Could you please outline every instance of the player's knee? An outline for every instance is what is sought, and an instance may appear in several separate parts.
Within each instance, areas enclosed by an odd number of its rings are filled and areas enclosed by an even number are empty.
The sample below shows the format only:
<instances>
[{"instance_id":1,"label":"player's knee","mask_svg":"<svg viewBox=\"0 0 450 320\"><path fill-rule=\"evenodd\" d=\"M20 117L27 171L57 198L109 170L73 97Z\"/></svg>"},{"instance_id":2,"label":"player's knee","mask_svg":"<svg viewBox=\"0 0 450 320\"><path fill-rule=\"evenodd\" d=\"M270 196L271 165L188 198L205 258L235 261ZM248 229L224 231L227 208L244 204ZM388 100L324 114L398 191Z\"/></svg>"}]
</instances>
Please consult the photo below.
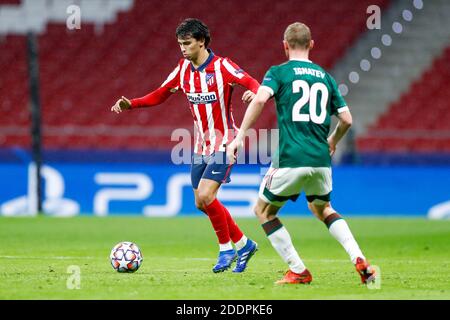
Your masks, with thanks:
<instances>
[{"instance_id":1,"label":"player's knee","mask_svg":"<svg viewBox=\"0 0 450 320\"><path fill-rule=\"evenodd\" d=\"M196 202L197 208L199 208L201 210L206 206L213 202L215 198L215 194L212 192L211 192L208 190L199 189L198 192L198 206Z\"/></svg>"},{"instance_id":2,"label":"player's knee","mask_svg":"<svg viewBox=\"0 0 450 320\"><path fill-rule=\"evenodd\" d=\"M329 202L322 202L319 201L315 202L310 202L308 203L308 207L310 210L319 220L324 221L325 218L329 215L334 212L334 210L331 206Z\"/></svg>"},{"instance_id":3,"label":"player's knee","mask_svg":"<svg viewBox=\"0 0 450 320\"><path fill-rule=\"evenodd\" d=\"M254 208L254 213L256 217L261 224L267 221L267 216L264 209L256 205Z\"/></svg>"},{"instance_id":4,"label":"player's knee","mask_svg":"<svg viewBox=\"0 0 450 320\"><path fill-rule=\"evenodd\" d=\"M315 214L316 214L316 210L317 211L314 205L310 202L308 202L308 207L311 212Z\"/></svg>"},{"instance_id":5,"label":"player's knee","mask_svg":"<svg viewBox=\"0 0 450 320\"><path fill-rule=\"evenodd\" d=\"M324 218L322 212L322 208L314 204L315 203L308 202L308 207L311 212L320 220L323 221Z\"/></svg>"},{"instance_id":6,"label":"player's knee","mask_svg":"<svg viewBox=\"0 0 450 320\"><path fill-rule=\"evenodd\" d=\"M276 213L275 214L270 212L270 210L268 210L268 206L263 206L256 204L254 208L253 209L254 213L259 220L262 221L267 221L268 219L271 220Z\"/></svg>"},{"instance_id":7,"label":"player's knee","mask_svg":"<svg viewBox=\"0 0 450 320\"><path fill-rule=\"evenodd\" d=\"M258 204L254 206L253 209L254 214L258 217L258 218L263 216L263 207L262 209Z\"/></svg>"},{"instance_id":8,"label":"player's knee","mask_svg":"<svg viewBox=\"0 0 450 320\"><path fill-rule=\"evenodd\" d=\"M254 214L258 217L260 217L264 215L264 212L267 206L265 203L259 200L258 200L253 208L253 210Z\"/></svg>"}]
</instances>

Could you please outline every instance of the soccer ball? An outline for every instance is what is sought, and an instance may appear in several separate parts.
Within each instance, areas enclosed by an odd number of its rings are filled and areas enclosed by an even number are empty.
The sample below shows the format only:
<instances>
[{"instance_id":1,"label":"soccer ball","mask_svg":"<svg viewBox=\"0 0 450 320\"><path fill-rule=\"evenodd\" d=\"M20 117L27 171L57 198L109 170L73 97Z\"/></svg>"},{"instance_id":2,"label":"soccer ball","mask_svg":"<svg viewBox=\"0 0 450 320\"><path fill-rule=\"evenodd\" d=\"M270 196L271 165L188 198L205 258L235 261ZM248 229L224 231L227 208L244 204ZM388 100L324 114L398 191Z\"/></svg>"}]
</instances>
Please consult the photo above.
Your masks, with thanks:
<instances>
[{"instance_id":1,"label":"soccer ball","mask_svg":"<svg viewBox=\"0 0 450 320\"><path fill-rule=\"evenodd\" d=\"M143 259L142 253L139 248L135 243L131 242L121 242L116 245L112 248L110 255L110 259L112 267L117 271L121 273L131 273L137 271L142 263Z\"/></svg>"}]
</instances>

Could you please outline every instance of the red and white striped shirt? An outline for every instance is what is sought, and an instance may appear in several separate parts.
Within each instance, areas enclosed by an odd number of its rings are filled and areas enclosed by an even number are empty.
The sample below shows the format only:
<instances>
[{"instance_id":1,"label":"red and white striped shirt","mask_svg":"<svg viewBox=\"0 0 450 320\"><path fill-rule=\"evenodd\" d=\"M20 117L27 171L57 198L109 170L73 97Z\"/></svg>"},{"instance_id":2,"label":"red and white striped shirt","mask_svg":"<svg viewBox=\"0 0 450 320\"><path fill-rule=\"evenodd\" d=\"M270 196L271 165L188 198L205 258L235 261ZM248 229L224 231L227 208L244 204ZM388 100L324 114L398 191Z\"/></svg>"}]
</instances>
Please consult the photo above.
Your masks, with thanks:
<instances>
[{"instance_id":1,"label":"red and white striped shirt","mask_svg":"<svg viewBox=\"0 0 450 320\"><path fill-rule=\"evenodd\" d=\"M132 108L147 107L159 104L167 99L170 94L180 90L186 95L194 121L195 141L194 152L198 154L209 155L216 151L225 152L227 143L231 141L238 129L233 119L231 101L233 85L238 84L256 93L259 86L258 82L229 59L217 56L208 49L210 54L207 60L196 70L188 59L181 59L176 67L159 88L145 97L130 100Z\"/></svg>"}]
</instances>

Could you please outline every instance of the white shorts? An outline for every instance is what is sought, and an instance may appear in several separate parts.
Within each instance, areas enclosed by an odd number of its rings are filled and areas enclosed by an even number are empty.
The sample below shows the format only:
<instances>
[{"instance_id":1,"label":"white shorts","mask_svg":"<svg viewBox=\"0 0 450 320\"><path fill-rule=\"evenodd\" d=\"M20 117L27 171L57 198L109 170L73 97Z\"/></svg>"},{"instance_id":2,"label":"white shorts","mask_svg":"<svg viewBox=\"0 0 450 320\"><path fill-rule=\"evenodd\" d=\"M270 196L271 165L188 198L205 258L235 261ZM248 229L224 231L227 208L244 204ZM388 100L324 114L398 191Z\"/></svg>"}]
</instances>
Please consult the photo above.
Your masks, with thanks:
<instances>
[{"instance_id":1,"label":"white shorts","mask_svg":"<svg viewBox=\"0 0 450 320\"><path fill-rule=\"evenodd\" d=\"M275 168L271 167L266 174L261 184L259 192L259 197L266 202L276 206L281 207L289 200L296 201L301 192L305 192L308 202L313 202L317 204L323 204L330 201L330 194L332 190L332 179L330 167L317 167Z\"/></svg>"}]
</instances>

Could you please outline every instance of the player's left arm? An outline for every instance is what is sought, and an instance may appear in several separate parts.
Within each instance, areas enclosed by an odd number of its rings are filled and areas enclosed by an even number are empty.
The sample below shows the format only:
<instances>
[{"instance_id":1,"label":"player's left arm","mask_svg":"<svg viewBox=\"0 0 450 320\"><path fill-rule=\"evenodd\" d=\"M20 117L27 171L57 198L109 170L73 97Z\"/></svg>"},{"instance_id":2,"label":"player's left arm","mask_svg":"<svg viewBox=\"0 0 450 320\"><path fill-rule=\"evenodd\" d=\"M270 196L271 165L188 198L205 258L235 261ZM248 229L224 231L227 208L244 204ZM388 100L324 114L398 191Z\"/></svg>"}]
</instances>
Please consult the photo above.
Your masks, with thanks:
<instances>
[{"instance_id":1,"label":"player's left arm","mask_svg":"<svg viewBox=\"0 0 450 320\"><path fill-rule=\"evenodd\" d=\"M236 64L226 57L223 62L223 66L225 67L226 73L228 80L228 82L234 84L238 84L247 89L244 93L241 100L245 103L250 103L255 96L257 92L260 85L259 82L252 77Z\"/></svg>"},{"instance_id":2,"label":"player's left arm","mask_svg":"<svg viewBox=\"0 0 450 320\"><path fill-rule=\"evenodd\" d=\"M338 142L343 138L350 128L352 124L352 116L347 106L344 107L337 110L343 110L337 114L339 121L335 129L332 134L328 137L328 141L330 153L331 156L335 153Z\"/></svg>"},{"instance_id":3,"label":"player's left arm","mask_svg":"<svg viewBox=\"0 0 450 320\"><path fill-rule=\"evenodd\" d=\"M331 87L330 99L331 107L331 114L337 116L339 120L337 125L333 132L328 138L329 151L331 156L335 153L338 142L343 138L350 128L352 124L352 116L350 110L347 105L339 90L335 80L331 75L327 74L328 81Z\"/></svg>"},{"instance_id":4,"label":"player's left arm","mask_svg":"<svg viewBox=\"0 0 450 320\"><path fill-rule=\"evenodd\" d=\"M260 87L257 92L253 100L252 100L245 113L244 118L238 133L235 139L228 145L226 150L228 159L230 163L234 163L236 159L236 155L237 149L243 145L243 141L246 133L249 128L252 127L261 114L265 104L271 98L271 94L264 87Z\"/></svg>"}]
</instances>

